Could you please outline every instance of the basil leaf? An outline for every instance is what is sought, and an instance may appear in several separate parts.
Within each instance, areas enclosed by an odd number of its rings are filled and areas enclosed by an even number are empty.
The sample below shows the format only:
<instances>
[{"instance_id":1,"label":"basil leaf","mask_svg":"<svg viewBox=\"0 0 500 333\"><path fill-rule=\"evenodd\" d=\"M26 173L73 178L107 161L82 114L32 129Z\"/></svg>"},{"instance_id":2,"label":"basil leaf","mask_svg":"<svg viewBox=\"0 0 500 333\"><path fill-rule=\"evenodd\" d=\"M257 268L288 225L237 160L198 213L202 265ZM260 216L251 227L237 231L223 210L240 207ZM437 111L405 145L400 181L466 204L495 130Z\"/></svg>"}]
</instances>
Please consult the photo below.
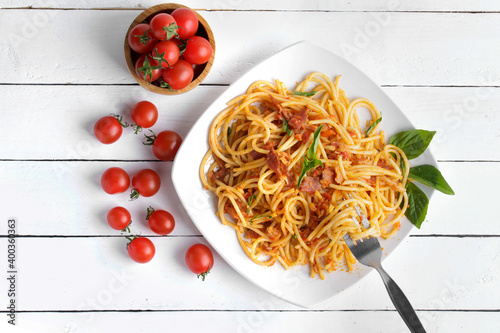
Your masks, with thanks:
<instances>
[{"instance_id":1,"label":"basil leaf","mask_svg":"<svg viewBox=\"0 0 500 333\"><path fill-rule=\"evenodd\" d=\"M449 195L453 195L455 194L451 187L446 181L438 169L431 165L419 165L421 166L412 167L410 168L408 177L421 183L440 191L445 194Z\"/></svg>"},{"instance_id":2,"label":"basil leaf","mask_svg":"<svg viewBox=\"0 0 500 333\"><path fill-rule=\"evenodd\" d=\"M429 202L429 200L424 192L411 182L408 182L405 187L407 191L409 207L405 212L405 216L410 220L410 222L420 229L422 223L425 219Z\"/></svg>"},{"instance_id":3,"label":"basil leaf","mask_svg":"<svg viewBox=\"0 0 500 333\"><path fill-rule=\"evenodd\" d=\"M285 120L283 124L282 130L286 132L289 136L293 136L293 132L288 126L288 120Z\"/></svg>"},{"instance_id":4,"label":"basil leaf","mask_svg":"<svg viewBox=\"0 0 500 333\"><path fill-rule=\"evenodd\" d=\"M316 151L318 146L319 140L318 141L319 137L323 125L320 125L315 131L313 137L313 141L307 152L307 156L309 160L312 160L316 159Z\"/></svg>"},{"instance_id":5,"label":"basil leaf","mask_svg":"<svg viewBox=\"0 0 500 333\"><path fill-rule=\"evenodd\" d=\"M230 135L232 130L231 127L228 127L227 132L227 141L229 142Z\"/></svg>"},{"instance_id":6,"label":"basil leaf","mask_svg":"<svg viewBox=\"0 0 500 333\"><path fill-rule=\"evenodd\" d=\"M292 94L293 97L295 95L308 97L314 96L317 92L318 91L304 92L298 91L294 91Z\"/></svg>"},{"instance_id":7,"label":"basil leaf","mask_svg":"<svg viewBox=\"0 0 500 333\"><path fill-rule=\"evenodd\" d=\"M368 137L371 132L382 120L382 116L380 116L374 123L370 125L366 132L366 135L364 136Z\"/></svg>"},{"instance_id":8,"label":"basil leaf","mask_svg":"<svg viewBox=\"0 0 500 333\"><path fill-rule=\"evenodd\" d=\"M315 130L313 137L313 141L311 145L308 150L307 155L304 160L301 173L298 180L297 188L299 188L303 178L308 171L318 166L319 165L324 166L321 160L317 159L316 154L317 147L319 142L319 137L323 124Z\"/></svg>"},{"instance_id":9,"label":"basil leaf","mask_svg":"<svg viewBox=\"0 0 500 333\"><path fill-rule=\"evenodd\" d=\"M389 143L398 147L402 149L408 159L413 159L421 155L427 148L436 132L435 131L419 130L411 130L407 131L403 131L394 135L391 139Z\"/></svg>"}]
</instances>

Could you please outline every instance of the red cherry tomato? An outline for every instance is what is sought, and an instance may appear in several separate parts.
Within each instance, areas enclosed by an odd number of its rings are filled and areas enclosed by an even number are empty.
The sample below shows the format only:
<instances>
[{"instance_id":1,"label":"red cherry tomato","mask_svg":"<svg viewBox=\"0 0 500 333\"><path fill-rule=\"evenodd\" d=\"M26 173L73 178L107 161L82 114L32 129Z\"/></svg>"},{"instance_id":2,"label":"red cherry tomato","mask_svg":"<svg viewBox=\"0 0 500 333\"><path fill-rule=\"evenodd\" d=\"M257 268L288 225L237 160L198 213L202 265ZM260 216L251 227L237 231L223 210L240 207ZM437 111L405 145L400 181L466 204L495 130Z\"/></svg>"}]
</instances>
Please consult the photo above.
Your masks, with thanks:
<instances>
[{"instance_id":1,"label":"red cherry tomato","mask_svg":"<svg viewBox=\"0 0 500 333\"><path fill-rule=\"evenodd\" d=\"M161 13L156 15L151 19L150 23L150 27L152 31L152 35L159 40L169 40L174 37L178 35L178 28L175 19L169 14L165 13Z\"/></svg>"},{"instance_id":2,"label":"red cherry tomato","mask_svg":"<svg viewBox=\"0 0 500 333\"><path fill-rule=\"evenodd\" d=\"M155 210L150 206L147 211L147 216L148 224L151 230L156 233L162 235L166 235L171 233L175 227L175 220L173 216L168 212L164 210Z\"/></svg>"},{"instance_id":3,"label":"red cherry tomato","mask_svg":"<svg viewBox=\"0 0 500 333\"><path fill-rule=\"evenodd\" d=\"M157 43L154 47L151 53L151 57L155 60L160 64L162 68L168 68L174 66L177 62L180 56L179 48L175 42L170 40L168 41L162 41Z\"/></svg>"},{"instance_id":4,"label":"red cherry tomato","mask_svg":"<svg viewBox=\"0 0 500 333\"><path fill-rule=\"evenodd\" d=\"M122 117L112 115L110 116L106 116L98 120L94 126L94 134L97 139L102 143L106 144L110 144L116 142L121 136L123 131L123 127L127 127L128 124L122 122Z\"/></svg>"},{"instance_id":5,"label":"red cherry tomato","mask_svg":"<svg viewBox=\"0 0 500 333\"><path fill-rule=\"evenodd\" d=\"M136 199L140 196L148 197L152 196L158 192L161 184L161 180L158 174L154 170L150 169L142 169L135 174L132 179L132 184L133 190L130 197L132 201Z\"/></svg>"},{"instance_id":6,"label":"red cherry tomato","mask_svg":"<svg viewBox=\"0 0 500 333\"><path fill-rule=\"evenodd\" d=\"M198 36L193 36L187 40L186 48L183 54L184 59L186 59L189 63L197 65L205 63L209 60L211 56L213 51L211 45L208 40L202 37Z\"/></svg>"},{"instance_id":7,"label":"red cherry tomato","mask_svg":"<svg viewBox=\"0 0 500 333\"><path fill-rule=\"evenodd\" d=\"M156 122L158 118L158 110L156 106L152 103L148 101L140 101L132 107L131 116L132 120L135 122L135 126L136 134L143 128L148 128L153 126Z\"/></svg>"},{"instance_id":8,"label":"red cherry tomato","mask_svg":"<svg viewBox=\"0 0 500 333\"><path fill-rule=\"evenodd\" d=\"M214 262L213 254L209 248L203 244L199 243L190 247L187 251L185 255L185 260L188 267L192 272L198 275L198 279L201 275L203 281L205 280L206 276L210 271L213 266Z\"/></svg>"},{"instance_id":9,"label":"red cherry tomato","mask_svg":"<svg viewBox=\"0 0 500 333\"><path fill-rule=\"evenodd\" d=\"M174 131L167 130L159 133L154 140L152 149L155 156L159 159L165 161L173 161L178 150L182 142L182 138Z\"/></svg>"},{"instance_id":10,"label":"red cherry tomato","mask_svg":"<svg viewBox=\"0 0 500 333\"><path fill-rule=\"evenodd\" d=\"M132 240L127 246L127 250L130 258L139 263L146 263L150 261L154 257L155 253L155 247L153 243L150 239L143 237L137 237Z\"/></svg>"},{"instance_id":11,"label":"red cherry tomato","mask_svg":"<svg viewBox=\"0 0 500 333\"><path fill-rule=\"evenodd\" d=\"M162 70L160 69L158 61L152 58L148 55L142 54L136 62L135 69L139 77L145 81L150 83L157 80L161 75Z\"/></svg>"},{"instance_id":12,"label":"red cherry tomato","mask_svg":"<svg viewBox=\"0 0 500 333\"><path fill-rule=\"evenodd\" d=\"M113 208L108 212L107 217L107 221L111 228L124 231L127 230L131 222L131 214L126 208L119 206Z\"/></svg>"},{"instance_id":13,"label":"red cherry tomato","mask_svg":"<svg viewBox=\"0 0 500 333\"><path fill-rule=\"evenodd\" d=\"M101 185L104 191L109 194L123 193L129 188L130 184L130 180L129 176L126 171L118 167L111 167L104 172L101 177Z\"/></svg>"},{"instance_id":14,"label":"red cherry tomato","mask_svg":"<svg viewBox=\"0 0 500 333\"><path fill-rule=\"evenodd\" d=\"M155 44L157 40L152 36L149 24L141 23L132 28L128 36L128 42L132 50L138 53L146 53L151 51Z\"/></svg>"},{"instance_id":15,"label":"red cherry tomato","mask_svg":"<svg viewBox=\"0 0 500 333\"><path fill-rule=\"evenodd\" d=\"M174 19L175 19L178 26L178 32L179 38L183 39L187 39L190 37L194 36L198 29L199 23L196 13L192 10L188 8L176 8L171 14Z\"/></svg>"},{"instance_id":16,"label":"red cherry tomato","mask_svg":"<svg viewBox=\"0 0 500 333\"><path fill-rule=\"evenodd\" d=\"M167 87L173 90L179 90L184 88L189 85L192 81L194 76L194 71L192 65L184 59L179 59L175 65L171 68L167 68L163 70L162 77L164 81L168 85ZM162 87L166 85L162 83Z\"/></svg>"}]
</instances>

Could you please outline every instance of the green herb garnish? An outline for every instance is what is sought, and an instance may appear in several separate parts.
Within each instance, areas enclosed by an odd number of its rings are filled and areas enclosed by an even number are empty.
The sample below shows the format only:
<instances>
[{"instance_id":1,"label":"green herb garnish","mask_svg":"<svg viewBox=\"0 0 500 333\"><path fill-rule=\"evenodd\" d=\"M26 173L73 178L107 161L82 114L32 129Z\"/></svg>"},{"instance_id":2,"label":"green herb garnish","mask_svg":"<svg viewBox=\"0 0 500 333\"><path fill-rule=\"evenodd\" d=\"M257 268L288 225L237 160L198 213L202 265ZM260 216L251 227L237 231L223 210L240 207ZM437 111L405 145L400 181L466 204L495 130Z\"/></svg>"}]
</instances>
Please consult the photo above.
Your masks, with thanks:
<instances>
[{"instance_id":1,"label":"green herb garnish","mask_svg":"<svg viewBox=\"0 0 500 333\"><path fill-rule=\"evenodd\" d=\"M250 219L249 222L251 222L256 219L259 218L261 218L265 216L270 219L273 217L270 215L266 215L268 216L261 214L259 215L258 215Z\"/></svg>"},{"instance_id":2,"label":"green herb garnish","mask_svg":"<svg viewBox=\"0 0 500 333\"><path fill-rule=\"evenodd\" d=\"M294 95L301 96L310 97L314 96L317 92L317 91L304 92L298 91L294 91L292 94L292 96L296 96Z\"/></svg>"},{"instance_id":3,"label":"green herb garnish","mask_svg":"<svg viewBox=\"0 0 500 333\"><path fill-rule=\"evenodd\" d=\"M396 134L391 138L389 143L398 147L403 151L409 160L413 159L421 155L427 149L436 131L416 130L402 131ZM405 216L419 229L426 217L429 201L428 197L419 187L409 180L408 180L405 186L408 197L408 208L405 212ZM444 178L439 170L431 165L423 165L410 168L408 178L429 186L438 190L446 194L453 195L454 192Z\"/></svg>"},{"instance_id":4,"label":"green herb garnish","mask_svg":"<svg viewBox=\"0 0 500 333\"><path fill-rule=\"evenodd\" d=\"M410 168L408 178L419 182L440 191L445 194L450 195L455 195L454 191L446 181L439 170L435 167L431 165L419 165L421 166L412 167Z\"/></svg>"},{"instance_id":5,"label":"green herb garnish","mask_svg":"<svg viewBox=\"0 0 500 333\"><path fill-rule=\"evenodd\" d=\"M382 120L382 116L381 116L370 125L366 132L366 135L364 136L368 137L371 132Z\"/></svg>"},{"instance_id":6,"label":"green herb garnish","mask_svg":"<svg viewBox=\"0 0 500 333\"><path fill-rule=\"evenodd\" d=\"M288 126L288 120L285 120L283 123L283 128L282 126L283 131L285 131L289 136L293 136L293 132Z\"/></svg>"},{"instance_id":7,"label":"green herb garnish","mask_svg":"<svg viewBox=\"0 0 500 333\"><path fill-rule=\"evenodd\" d=\"M406 156L409 160L413 159L421 155L427 148L436 132L434 131L419 130L414 130L404 131L394 135L391 139L389 143L393 145L397 146L402 149Z\"/></svg>"},{"instance_id":8,"label":"green herb garnish","mask_svg":"<svg viewBox=\"0 0 500 333\"><path fill-rule=\"evenodd\" d=\"M247 208L247 215L250 211L250 207L255 199L256 199L256 195L254 194L248 199Z\"/></svg>"},{"instance_id":9,"label":"green herb garnish","mask_svg":"<svg viewBox=\"0 0 500 333\"><path fill-rule=\"evenodd\" d=\"M317 159L316 155L316 151L318 146L319 141L319 137L323 124L315 130L312 143L308 150L307 155L304 160L301 173L299 177L298 182L297 188L299 188L303 178L308 171L318 166L319 165L324 166L321 160Z\"/></svg>"}]
</instances>

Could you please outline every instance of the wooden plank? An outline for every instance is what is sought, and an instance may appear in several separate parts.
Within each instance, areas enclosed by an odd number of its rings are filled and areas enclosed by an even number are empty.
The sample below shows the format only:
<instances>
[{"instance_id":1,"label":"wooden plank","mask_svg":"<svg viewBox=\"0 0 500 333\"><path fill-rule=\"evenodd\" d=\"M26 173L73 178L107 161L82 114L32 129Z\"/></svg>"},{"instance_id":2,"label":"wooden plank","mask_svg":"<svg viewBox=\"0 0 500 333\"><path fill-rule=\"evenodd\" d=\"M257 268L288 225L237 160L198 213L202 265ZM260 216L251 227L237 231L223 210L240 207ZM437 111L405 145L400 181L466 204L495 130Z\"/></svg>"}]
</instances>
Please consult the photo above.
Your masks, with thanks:
<instances>
[{"instance_id":1,"label":"wooden plank","mask_svg":"<svg viewBox=\"0 0 500 333\"><path fill-rule=\"evenodd\" d=\"M293 10L312 11L316 10L333 11L443 11L447 12L452 11L500 11L498 3L492 0L482 0L473 2L466 0L433 2L429 0L414 2L380 0L367 2L331 1L327 2L315 0L306 2L298 0L280 1L259 0L255 1L247 2L239 0L218 0L209 2L200 0L194 0L184 3L192 8L211 10ZM68 0L4 0L0 8L21 8L25 7L38 8L61 8L70 9L75 8L79 9L94 8L130 8L143 9L157 4L157 1L147 0L139 1L125 0L114 0L98 1L98 0L79 2Z\"/></svg>"},{"instance_id":2,"label":"wooden plank","mask_svg":"<svg viewBox=\"0 0 500 333\"><path fill-rule=\"evenodd\" d=\"M106 224L106 214L113 206L123 206L130 210L133 221L132 228L133 232L145 235L153 235L146 224L145 217L146 208L151 205L157 209L164 209L172 213L176 221L176 227L172 234L178 236L186 235L199 237L199 232L185 212L173 188L170 176L172 163L162 162L46 162L14 162L0 162L1 183L4 191L0 192L0 201L3 207L0 211L0 218L4 221L13 216L19 221L18 233L22 235L96 235L119 236L119 232L112 229ZM418 236L438 234L443 235L500 235L500 225L491 215L491 209L497 205L496 186L487 186L497 177L498 163L477 163L440 163L439 168L455 192L456 196L448 196L436 191L430 202L427 218L420 230L415 229L412 234ZM143 168L151 168L159 172L162 182L160 192L151 198L143 198L130 202L127 193L108 195L100 187L100 176L107 168L114 166L122 167L132 176L137 171ZM7 224L0 224L0 235L6 235Z\"/></svg>"},{"instance_id":3,"label":"wooden plank","mask_svg":"<svg viewBox=\"0 0 500 333\"><path fill-rule=\"evenodd\" d=\"M126 239L110 238L17 238L17 291L16 302L18 311L59 311L148 310L171 311L209 310L223 311L298 310L302 308L291 305L268 294L237 273L215 253L215 265L205 281L198 280L184 265L184 253L190 245L205 240L178 237L155 239L156 257L148 264L138 264L129 259L125 249ZM498 300L500 296L500 245L497 239L457 238L430 238L409 238L385 262L384 266L402 289L416 310L445 311L449 310L498 311ZM364 280L310 310L395 310L379 276L373 271ZM0 279L0 290L7 290L8 279ZM6 249L6 238L1 238L0 249ZM308 281L299 280L296 291L300 293L300 284Z\"/></svg>"},{"instance_id":4,"label":"wooden plank","mask_svg":"<svg viewBox=\"0 0 500 333\"><path fill-rule=\"evenodd\" d=\"M82 332L100 332L113 331L148 332L152 333L169 331L176 332L198 332L209 331L251 333L279 332L285 328L287 332L304 332L309 331L328 332L332 331L349 332L374 332L395 333L406 332L407 328L396 311L342 311L294 312L240 311L176 311L174 312L143 312L51 313L24 313L18 314L17 332L27 332L49 333L60 331L71 333ZM498 312L450 312L418 311L424 326L428 332L444 333L446 332L467 333L480 330L485 333L496 333L499 329L500 316Z\"/></svg>"},{"instance_id":5,"label":"wooden plank","mask_svg":"<svg viewBox=\"0 0 500 333\"><path fill-rule=\"evenodd\" d=\"M107 211L116 206L123 206L131 213L132 221L130 228L132 234L155 235L150 229L145 218L148 207L166 210L174 216L176 225L171 235L199 235L198 231L189 218L174 191L170 175L172 164L167 162L155 163L76 162L72 163L48 162L6 162L0 167L2 175L2 187L12 189L1 195L5 200L1 215L7 219L13 217L18 221L17 233L23 235L96 235L121 236L121 232L110 228L106 220ZM124 193L110 195L101 190L100 179L102 174L108 167L122 167L132 177L139 169L148 168L157 171L161 178L160 192L149 198L141 197L134 201L129 200L130 190ZM1 234L6 235L7 226L2 223Z\"/></svg>"},{"instance_id":6,"label":"wooden plank","mask_svg":"<svg viewBox=\"0 0 500 333\"><path fill-rule=\"evenodd\" d=\"M93 126L100 117L114 113L122 115L126 121L131 122L130 111L133 105L140 100L149 100L159 107L160 119L152 129L156 132L168 129L177 131L184 138L196 120L227 87L201 86L186 94L167 97L151 93L138 86L13 86L2 86L0 93L1 106L0 121L4 124L17 124L22 127L5 125L0 133L1 144L0 159L74 159L135 160L154 159L151 149L142 144L143 134L133 135L131 129L125 129L122 138L114 144L104 145L98 142L93 135ZM432 87L388 87L384 89L417 128L437 131L430 149L438 160L500 160L500 113L496 111L500 101L500 88L476 87ZM36 133L36 140L26 133ZM22 111L18 108L22 100Z\"/></svg>"},{"instance_id":7,"label":"wooden plank","mask_svg":"<svg viewBox=\"0 0 500 333\"><path fill-rule=\"evenodd\" d=\"M214 65L205 82L212 84L228 84L261 61L287 46L302 40L309 40L325 47L345 57L380 84L391 85L500 86L500 69L496 55L500 53L499 33L500 23L496 13L469 14L465 13L424 13L395 12L385 13L363 12L295 12L253 11L201 11L214 32L217 48ZM123 42L128 26L137 15L137 10L10 10L0 13L0 26L6 37L0 45L0 62L13 66L14 70L5 72L0 83L21 83L126 84L134 82L125 65L123 53ZM51 36L52 43L47 47L46 40L39 36ZM296 29L296 22L300 22L309 29ZM51 52L32 52L49 47ZM467 47L462 47L464 40L468 41Z\"/></svg>"}]
</instances>

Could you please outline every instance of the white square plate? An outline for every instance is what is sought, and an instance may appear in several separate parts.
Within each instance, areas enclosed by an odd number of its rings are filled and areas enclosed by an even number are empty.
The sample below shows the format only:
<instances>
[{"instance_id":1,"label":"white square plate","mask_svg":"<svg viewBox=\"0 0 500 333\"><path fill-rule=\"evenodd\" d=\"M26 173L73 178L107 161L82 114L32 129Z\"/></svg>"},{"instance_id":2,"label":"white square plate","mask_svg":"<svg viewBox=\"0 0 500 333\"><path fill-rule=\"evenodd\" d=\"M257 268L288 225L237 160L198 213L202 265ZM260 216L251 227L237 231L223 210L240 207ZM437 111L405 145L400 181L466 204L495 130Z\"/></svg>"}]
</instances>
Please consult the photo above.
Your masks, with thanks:
<instances>
[{"instance_id":1,"label":"white square plate","mask_svg":"<svg viewBox=\"0 0 500 333\"><path fill-rule=\"evenodd\" d=\"M209 127L216 115L221 112L232 98L244 93L250 84L258 80L267 80L273 82L277 79L283 82L291 90L310 73L316 71L322 72L331 78L342 75L340 85L350 99L364 97L374 102L384 115L381 127L386 133L387 140L395 133L414 128L401 111L381 89L361 71L342 58L325 49L305 41L290 46L260 63L231 85L203 114L195 124L183 142L176 156L172 171L172 180L176 191L184 207L194 223L210 244L230 265L247 279L274 295L291 303L304 307L308 307L331 298L357 282L372 270L363 266L358 266L354 272L337 271L326 274L326 280L310 277L310 269L308 265L293 268L287 271L278 263L271 267L262 267L253 263L240 247L233 229L223 225L215 214L217 205L215 195L204 189L199 178L199 168L201 160L208 149L208 135ZM384 260L410 232L412 224L404 218L401 228L394 238L381 242L385 253ZM427 152L419 158L419 162L435 165L435 161L431 154ZM423 189L430 199L433 189Z\"/></svg>"}]
</instances>

